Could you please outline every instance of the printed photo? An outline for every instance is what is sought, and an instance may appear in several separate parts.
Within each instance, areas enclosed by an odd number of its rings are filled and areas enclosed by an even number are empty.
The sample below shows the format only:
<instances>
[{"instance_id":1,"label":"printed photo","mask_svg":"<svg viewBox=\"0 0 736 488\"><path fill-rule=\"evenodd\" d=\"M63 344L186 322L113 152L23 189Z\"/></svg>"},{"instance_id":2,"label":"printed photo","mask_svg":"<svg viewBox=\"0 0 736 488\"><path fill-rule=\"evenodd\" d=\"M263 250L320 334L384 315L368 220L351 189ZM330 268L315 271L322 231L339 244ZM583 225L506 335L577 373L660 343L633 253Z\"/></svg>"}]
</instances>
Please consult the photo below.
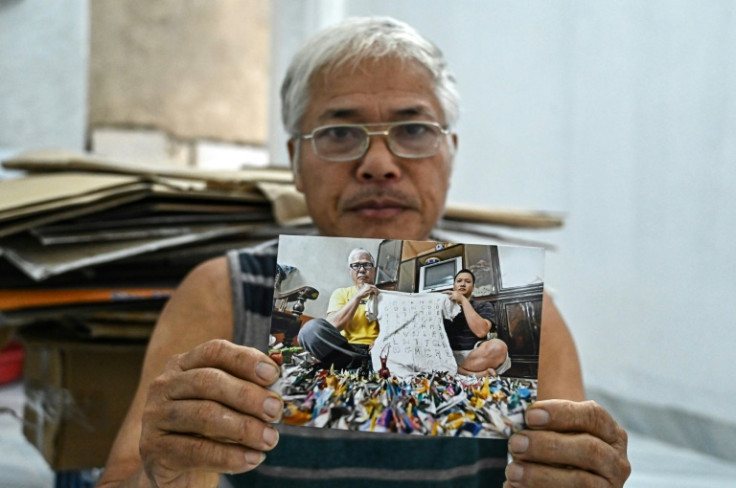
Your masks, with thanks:
<instances>
[{"instance_id":1,"label":"printed photo","mask_svg":"<svg viewBox=\"0 0 736 488\"><path fill-rule=\"evenodd\" d=\"M268 354L282 367L282 376L273 388L283 396L285 407L282 423L312 427L389 433L440 436L506 438L523 427L524 411L536 398L542 311L544 252L543 248L422 241L341 238L310 236L280 236Z\"/></svg>"}]
</instances>

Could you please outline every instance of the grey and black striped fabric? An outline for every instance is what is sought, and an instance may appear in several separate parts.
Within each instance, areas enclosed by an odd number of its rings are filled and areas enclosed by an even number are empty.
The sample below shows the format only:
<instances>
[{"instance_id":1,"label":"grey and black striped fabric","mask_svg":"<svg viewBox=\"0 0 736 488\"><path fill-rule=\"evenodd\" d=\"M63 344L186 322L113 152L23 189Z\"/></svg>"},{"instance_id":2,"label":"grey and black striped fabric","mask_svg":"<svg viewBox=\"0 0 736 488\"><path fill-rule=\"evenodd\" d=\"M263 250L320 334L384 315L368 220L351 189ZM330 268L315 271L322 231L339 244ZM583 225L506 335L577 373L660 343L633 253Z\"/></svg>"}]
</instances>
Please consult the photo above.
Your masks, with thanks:
<instances>
[{"instance_id":1,"label":"grey and black striped fabric","mask_svg":"<svg viewBox=\"0 0 736 488\"><path fill-rule=\"evenodd\" d=\"M403 487L451 488L501 487L505 479L504 472L507 462L506 440L463 438L430 437L390 434L382 434L278 425L280 439L276 448L267 454L265 462L253 472L228 476L228 482L234 487L294 487L350 488ZM273 241L256 247L228 253L233 292L235 325L234 342L258 348L265 352L267 348L273 297L273 288L276 271L277 243Z\"/></svg>"}]
</instances>

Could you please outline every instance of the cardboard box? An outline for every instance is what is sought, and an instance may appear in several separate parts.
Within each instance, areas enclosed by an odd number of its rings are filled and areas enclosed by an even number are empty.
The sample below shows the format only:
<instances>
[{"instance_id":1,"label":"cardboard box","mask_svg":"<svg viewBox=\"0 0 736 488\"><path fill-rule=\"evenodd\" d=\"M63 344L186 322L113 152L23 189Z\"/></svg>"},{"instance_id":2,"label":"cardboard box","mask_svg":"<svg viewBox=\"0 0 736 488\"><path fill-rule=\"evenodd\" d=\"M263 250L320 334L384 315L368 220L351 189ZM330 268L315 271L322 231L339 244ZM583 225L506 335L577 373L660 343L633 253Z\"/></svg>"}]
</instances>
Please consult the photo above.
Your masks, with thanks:
<instances>
[{"instance_id":1,"label":"cardboard box","mask_svg":"<svg viewBox=\"0 0 736 488\"><path fill-rule=\"evenodd\" d=\"M24 435L43 455L53 470L77 470L104 466L110 449L137 386L146 346L142 343L108 342L104 343L61 340L52 338L24 337L26 352L24 368L26 398Z\"/></svg>"}]
</instances>

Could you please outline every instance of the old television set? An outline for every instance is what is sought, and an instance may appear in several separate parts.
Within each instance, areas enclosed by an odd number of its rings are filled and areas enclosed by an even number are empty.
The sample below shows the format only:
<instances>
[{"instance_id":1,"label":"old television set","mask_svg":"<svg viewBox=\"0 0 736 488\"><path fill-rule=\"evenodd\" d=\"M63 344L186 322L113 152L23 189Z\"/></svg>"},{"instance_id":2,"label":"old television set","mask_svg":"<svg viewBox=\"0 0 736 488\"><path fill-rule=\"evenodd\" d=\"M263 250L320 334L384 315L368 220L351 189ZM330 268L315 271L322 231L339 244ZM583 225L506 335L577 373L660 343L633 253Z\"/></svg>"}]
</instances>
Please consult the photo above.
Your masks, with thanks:
<instances>
[{"instance_id":1,"label":"old television set","mask_svg":"<svg viewBox=\"0 0 736 488\"><path fill-rule=\"evenodd\" d=\"M448 290L452 289L455 275L463 268L463 263L462 256L456 257L422 265L419 269L419 281L418 292L422 293Z\"/></svg>"}]
</instances>

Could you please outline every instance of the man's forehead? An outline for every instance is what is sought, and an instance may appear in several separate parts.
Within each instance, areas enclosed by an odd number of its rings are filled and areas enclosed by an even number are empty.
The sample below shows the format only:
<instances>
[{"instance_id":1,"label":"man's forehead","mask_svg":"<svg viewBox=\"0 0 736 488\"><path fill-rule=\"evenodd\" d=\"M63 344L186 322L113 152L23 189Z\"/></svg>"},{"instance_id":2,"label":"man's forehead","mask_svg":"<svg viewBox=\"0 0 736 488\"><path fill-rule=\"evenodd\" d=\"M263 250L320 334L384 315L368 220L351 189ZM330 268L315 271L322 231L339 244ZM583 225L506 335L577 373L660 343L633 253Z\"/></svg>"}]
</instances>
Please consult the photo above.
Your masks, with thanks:
<instances>
[{"instance_id":1,"label":"man's forehead","mask_svg":"<svg viewBox=\"0 0 736 488\"><path fill-rule=\"evenodd\" d=\"M371 256L367 254L363 253L359 254L357 254L353 256L352 257L351 262L355 263L356 262L372 262Z\"/></svg>"},{"instance_id":2,"label":"man's forehead","mask_svg":"<svg viewBox=\"0 0 736 488\"><path fill-rule=\"evenodd\" d=\"M359 123L406 120L422 118L444 123L443 110L435 92L435 82L428 70L415 62L389 58L374 60L365 60L356 67L346 66L318 71L311 80L309 101L305 115L312 123L323 124L346 122Z\"/></svg>"}]
</instances>

